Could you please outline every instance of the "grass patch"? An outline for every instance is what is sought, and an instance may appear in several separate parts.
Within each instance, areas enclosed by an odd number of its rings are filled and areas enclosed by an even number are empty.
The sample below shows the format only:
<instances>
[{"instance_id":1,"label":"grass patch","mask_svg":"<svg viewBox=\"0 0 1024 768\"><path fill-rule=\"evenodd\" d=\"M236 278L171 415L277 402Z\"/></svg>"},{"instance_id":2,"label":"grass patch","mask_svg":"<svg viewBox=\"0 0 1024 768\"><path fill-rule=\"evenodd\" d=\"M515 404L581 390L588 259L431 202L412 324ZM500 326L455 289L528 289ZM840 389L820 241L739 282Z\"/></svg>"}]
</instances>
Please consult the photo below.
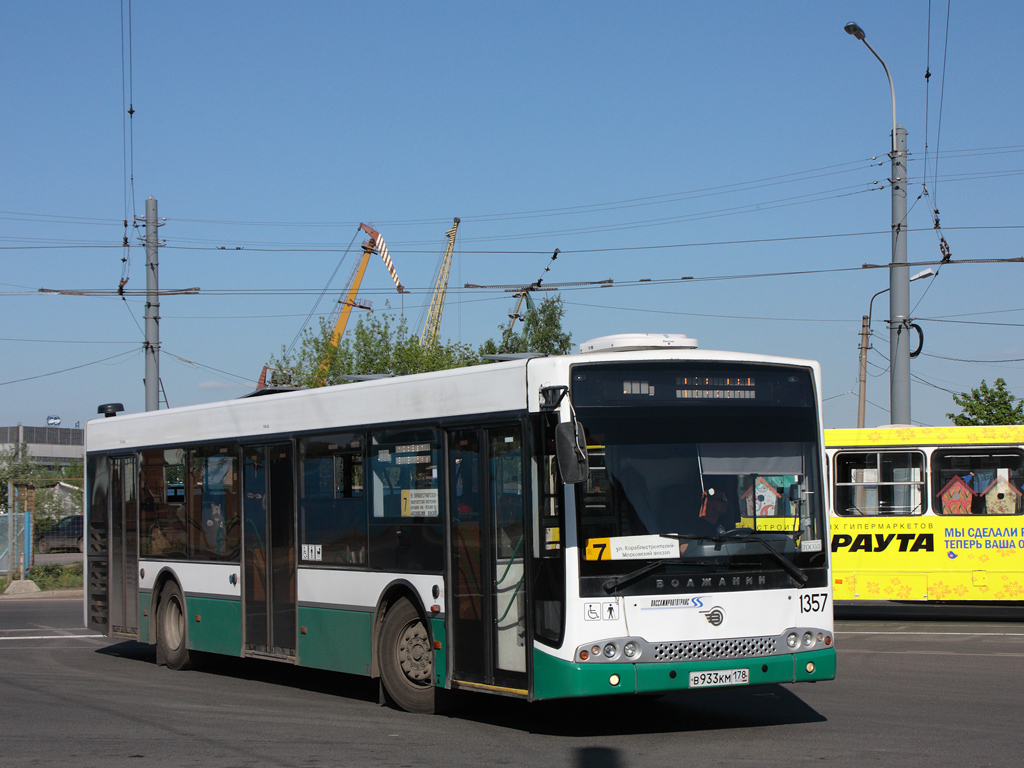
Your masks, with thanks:
<instances>
[{"instance_id":1,"label":"grass patch","mask_svg":"<svg viewBox=\"0 0 1024 768\"><path fill-rule=\"evenodd\" d=\"M66 565L55 564L35 565L26 572L26 578L31 579L41 590L58 589L78 589L83 587L83 563L77 562Z\"/></svg>"}]
</instances>

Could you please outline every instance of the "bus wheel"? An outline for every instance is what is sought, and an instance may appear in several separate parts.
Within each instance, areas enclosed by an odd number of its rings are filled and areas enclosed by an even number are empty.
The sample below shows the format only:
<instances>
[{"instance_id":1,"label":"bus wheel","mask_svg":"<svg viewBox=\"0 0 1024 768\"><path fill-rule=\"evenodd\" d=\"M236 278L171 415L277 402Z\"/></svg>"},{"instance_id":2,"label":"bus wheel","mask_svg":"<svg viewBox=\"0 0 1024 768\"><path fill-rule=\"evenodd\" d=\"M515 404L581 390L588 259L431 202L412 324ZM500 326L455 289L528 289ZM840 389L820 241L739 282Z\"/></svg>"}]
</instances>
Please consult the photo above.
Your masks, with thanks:
<instances>
[{"instance_id":1,"label":"bus wheel","mask_svg":"<svg viewBox=\"0 0 1024 768\"><path fill-rule=\"evenodd\" d=\"M189 669L192 663L187 643L187 625L184 600L180 589L176 583L170 581L161 589L158 612L157 641L161 656L169 668L176 670Z\"/></svg>"},{"instance_id":2,"label":"bus wheel","mask_svg":"<svg viewBox=\"0 0 1024 768\"><path fill-rule=\"evenodd\" d=\"M408 599L402 597L387 610L379 636L378 655L380 672L384 689L393 704L408 712L431 713L435 712L435 690L433 684L433 650L427 628L418 611Z\"/></svg>"}]
</instances>

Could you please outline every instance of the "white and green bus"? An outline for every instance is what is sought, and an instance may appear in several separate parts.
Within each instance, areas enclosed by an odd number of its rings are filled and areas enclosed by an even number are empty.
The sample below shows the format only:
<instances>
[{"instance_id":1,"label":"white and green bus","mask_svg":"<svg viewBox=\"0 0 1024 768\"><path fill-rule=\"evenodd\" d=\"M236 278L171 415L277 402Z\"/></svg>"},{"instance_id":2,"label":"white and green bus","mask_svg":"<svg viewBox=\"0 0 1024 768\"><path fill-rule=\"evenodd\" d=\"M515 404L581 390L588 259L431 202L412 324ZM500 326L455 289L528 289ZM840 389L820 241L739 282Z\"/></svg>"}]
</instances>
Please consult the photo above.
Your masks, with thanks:
<instances>
[{"instance_id":1,"label":"white and green bus","mask_svg":"<svg viewBox=\"0 0 1024 768\"><path fill-rule=\"evenodd\" d=\"M634 334L606 337L582 344L580 355L520 357L473 367L126 415L113 403L87 425L87 552L86 625L109 636L156 644L157 661L178 670L211 653L253 658L380 678L382 695L404 710L433 712L444 690L482 691L534 700L613 694L661 694L708 686L769 684L832 679L835 669L818 364L809 361L701 350L686 336Z\"/></svg>"}]
</instances>

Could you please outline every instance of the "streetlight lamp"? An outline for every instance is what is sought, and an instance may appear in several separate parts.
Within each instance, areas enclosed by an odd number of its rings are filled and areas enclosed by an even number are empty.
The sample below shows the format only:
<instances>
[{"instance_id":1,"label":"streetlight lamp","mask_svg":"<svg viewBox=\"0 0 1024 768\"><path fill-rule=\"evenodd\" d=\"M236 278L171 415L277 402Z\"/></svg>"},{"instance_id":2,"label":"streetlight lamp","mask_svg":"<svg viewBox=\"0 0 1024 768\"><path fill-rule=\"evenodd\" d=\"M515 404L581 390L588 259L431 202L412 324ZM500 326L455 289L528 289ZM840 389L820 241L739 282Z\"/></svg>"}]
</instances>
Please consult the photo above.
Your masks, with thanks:
<instances>
[{"instance_id":1,"label":"streetlight lamp","mask_svg":"<svg viewBox=\"0 0 1024 768\"><path fill-rule=\"evenodd\" d=\"M890 185L892 192L892 253L890 271L890 311L889 315L890 347L890 419L893 424L907 424L911 423L909 312L909 282L907 270L907 250L905 221L907 213L906 132L904 127L896 123L895 94L892 78L884 61L867 42L865 32L854 22L848 22L844 28L847 33L862 41L883 66L889 82L892 102L892 117L891 172Z\"/></svg>"},{"instance_id":2,"label":"streetlight lamp","mask_svg":"<svg viewBox=\"0 0 1024 768\"><path fill-rule=\"evenodd\" d=\"M862 317L862 323L859 362L859 379L857 428L863 428L865 420L866 386L866 361L867 351L870 347L869 338L871 334L870 327L873 301L878 296L891 290L887 288L875 293L869 302L869 313ZM935 272L930 267L909 278L909 282L934 276Z\"/></svg>"}]
</instances>

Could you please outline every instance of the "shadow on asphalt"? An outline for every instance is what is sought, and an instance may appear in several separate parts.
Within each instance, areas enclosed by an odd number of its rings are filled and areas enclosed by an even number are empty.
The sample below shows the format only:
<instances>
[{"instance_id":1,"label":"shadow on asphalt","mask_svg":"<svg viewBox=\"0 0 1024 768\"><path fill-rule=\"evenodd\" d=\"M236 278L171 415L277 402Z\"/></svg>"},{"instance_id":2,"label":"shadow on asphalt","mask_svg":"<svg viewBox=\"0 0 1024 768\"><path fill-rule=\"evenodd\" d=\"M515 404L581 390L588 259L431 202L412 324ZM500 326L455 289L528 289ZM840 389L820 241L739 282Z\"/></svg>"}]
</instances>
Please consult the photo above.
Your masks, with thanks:
<instances>
[{"instance_id":1,"label":"shadow on asphalt","mask_svg":"<svg viewBox=\"0 0 1024 768\"><path fill-rule=\"evenodd\" d=\"M463 706L452 714L463 719L540 734L575 737L595 737L605 735L672 733L722 730L802 723L825 722L826 718L781 685L697 691L656 697L624 697L567 700L530 703L466 693L467 703L472 695L473 707Z\"/></svg>"},{"instance_id":2,"label":"shadow on asphalt","mask_svg":"<svg viewBox=\"0 0 1024 768\"><path fill-rule=\"evenodd\" d=\"M289 687L329 695L342 695L351 699L377 703L379 696L377 681L360 676L294 666L289 664L258 659L250 659L212 654L196 654L196 663L193 669L202 673ZM156 647L131 640L97 649L97 653L149 664L156 665Z\"/></svg>"},{"instance_id":3,"label":"shadow on asphalt","mask_svg":"<svg viewBox=\"0 0 1024 768\"><path fill-rule=\"evenodd\" d=\"M721 730L827 721L824 717L784 686L771 685L745 688L712 689L660 696L652 696L557 700L531 703L516 699L461 691L448 693L446 714L453 718L531 733L577 737ZM261 660L204 655L198 667L199 672L341 697L376 705L379 699L379 682L365 677L299 667ZM156 664L155 646L128 641L96 649L98 653L147 664ZM581 765L615 765L604 760L611 755L579 755Z\"/></svg>"}]
</instances>

